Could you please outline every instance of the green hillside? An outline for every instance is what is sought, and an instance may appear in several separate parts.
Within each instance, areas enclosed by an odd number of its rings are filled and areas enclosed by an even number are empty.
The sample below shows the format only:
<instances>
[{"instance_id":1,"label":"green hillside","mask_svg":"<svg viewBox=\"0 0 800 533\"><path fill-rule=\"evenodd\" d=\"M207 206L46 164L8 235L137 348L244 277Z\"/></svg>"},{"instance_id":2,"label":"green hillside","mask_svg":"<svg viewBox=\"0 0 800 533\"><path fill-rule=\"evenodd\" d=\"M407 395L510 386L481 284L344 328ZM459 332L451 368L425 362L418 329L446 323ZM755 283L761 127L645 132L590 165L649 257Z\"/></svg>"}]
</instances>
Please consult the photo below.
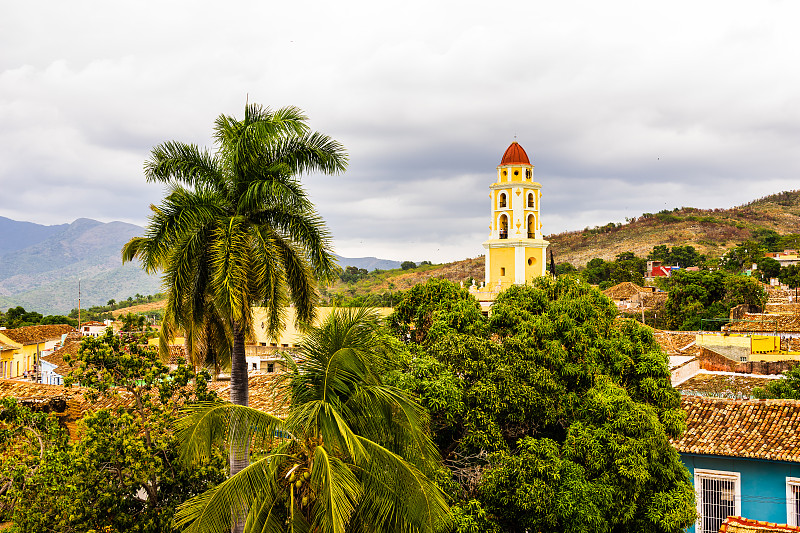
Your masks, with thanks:
<instances>
[{"instance_id":1,"label":"green hillside","mask_svg":"<svg viewBox=\"0 0 800 533\"><path fill-rule=\"evenodd\" d=\"M647 213L623 224L613 223L604 226L546 236L557 263L568 262L579 267L596 257L609 261L622 252L630 251L643 258L657 245L679 246L692 245L701 253L716 258L737 244L751 238L753 231L759 229L772 229L782 235L800 233L800 191L786 191L769 196L729 209L710 209L706 210L687 207L652 214Z\"/></svg>"}]
</instances>

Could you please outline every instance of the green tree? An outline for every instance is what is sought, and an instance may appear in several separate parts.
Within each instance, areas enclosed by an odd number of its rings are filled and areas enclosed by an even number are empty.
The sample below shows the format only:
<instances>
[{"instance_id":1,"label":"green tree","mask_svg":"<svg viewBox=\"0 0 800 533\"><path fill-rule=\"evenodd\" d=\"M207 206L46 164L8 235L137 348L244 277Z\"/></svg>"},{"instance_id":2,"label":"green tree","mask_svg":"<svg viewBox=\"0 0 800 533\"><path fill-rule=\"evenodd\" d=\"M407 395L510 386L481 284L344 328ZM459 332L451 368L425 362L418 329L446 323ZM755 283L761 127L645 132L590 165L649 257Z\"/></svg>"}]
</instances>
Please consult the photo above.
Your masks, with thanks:
<instances>
[{"instance_id":1,"label":"green tree","mask_svg":"<svg viewBox=\"0 0 800 533\"><path fill-rule=\"evenodd\" d=\"M607 262L600 258L595 258L589 261L585 269L581 272L581 276L587 283L600 285L601 290L622 282L632 282L640 285L644 285L644 277L646 266L646 260L637 257L631 252L624 252L617 255L614 261Z\"/></svg>"},{"instance_id":2,"label":"green tree","mask_svg":"<svg viewBox=\"0 0 800 533\"><path fill-rule=\"evenodd\" d=\"M214 134L217 150L213 155L192 145L169 141L155 147L145 165L146 180L166 184L170 191L159 207L153 209L144 237L134 238L123 247L123 262L139 257L146 272L163 271L167 298L164 319L167 329L182 328L192 340L191 345L197 344L205 332L222 330L210 326L228 322L233 340L231 355L231 401L242 406L248 404L248 379L244 350L245 338L253 332L252 306L265 306L268 310L267 332L275 336L282 327L284 309L291 301L300 322L311 323L317 301L316 280L329 280L337 269L331 249L329 234L296 176L312 170L330 174L344 171L348 159L340 143L309 129L306 116L297 108L287 107L272 111L255 104L249 104L242 120L222 114L215 121ZM247 457L230 453L232 475L247 465Z\"/></svg>"},{"instance_id":3,"label":"green tree","mask_svg":"<svg viewBox=\"0 0 800 533\"><path fill-rule=\"evenodd\" d=\"M776 231L768 228L759 228L752 231L752 238L763 245L768 251L775 252L783 250L782 237Z\"/></svg>"},{"instance_id":4,"label":"green tree","mask_svg":"<svg viewBox=\"0 0 800 533\"><path fill-rule=\"evenodd\" d=\"M755 278L721 271L707 271L691 272L680 270L670 276L667 287L669 294L661 317L667 329L682 330L719 329L721 323L717 319L727 319L731 308L743 304L763 308L767 298L766 290Z\"/></svg>"},{"instance_id":5,"label":"green tree","mask_svg":"<svg viewBox=\"0 0 800 533\"><path fill-rule=\"evenodd\" d=\"M398 304L404 313L393 317L396 332L414 331L420 322L428 334L413 338L405 376L397 381L417 394L431 411L434 439L462 490L455 492L454 519L467 530L480 517L489 518L496 528L509 532L614 531L679 532L691 524L694 517L692 481L668 439L680 435L684 428L678 393L671 387L666 358L649 330L630 320L618 321L616 307L598 291L566 277L536 280L533 286L515 286L502 293L493 305L491 319L482 316L474 299L470 306L456 288L430 287L408 291L417 297L415 304Z\"/></svg>"},{"instance_id":6,"label":"green tree","mask_svg":"<svg viewBox=\"0 0 800 533\"><path fill-rule=\"evenodd\" d=\"M727 251L720 259L720 265L730 272L739 273L750 268L753 264L757 264L759 260L763 258L767 250L765 246L759 242L753 240L749 240Z\"/></svg>"},{"instance_id":7,"label":"green tree","mask_svg":"<svg viewBox=\"0 0 800 533\"><path fill-rule=\"evenodd\" d=\"M786 267L782 267L778 275L778 278L780 282L792 288L800 288L800 265L787 265Z\"/></svg>"},{"instance_id":8,"label":"green tree","mask_svg":"<svg viewBox=\"0 0 800 533\"><path fill-rule=\"evenodd\" d=\"M753 393L754 397L758 399L780 398L800 400L800 365L796 365L784 372L785 379L770 380L765 388L758 387L754 388Z\"/></svg>"},{"instance_id":9,"label":"green tree","mask_svg":"<svg viewBox=\"0 0 800 533\"><path fill-rule=\"evenodd\" d=\"M20 502L23 508L26 504L22 496L34 485L41 480L42 465L51 460L51 456L63 449L67 443L66 431L61 427L53 416L41 411L35 412L29 408L20 404L14 398L1 398L0 403L0 522L11 521Z\"/></svg>"},{"instance_id":10,"label":"green tree","mask_svg":"<svg viewBox=\"0 0 800 533\"><path fill-rule=\"evenodd\" d=\"M347 266L344 270L340 275L340 279L346 283L354 283L368 276L368 271L365 269L360 269L354 266Z\"/></svg>"},{"instance_id":11,"label":"green tree","mask_svg":"<svg viewBox=\"0 0 800 533\"><path fill-rule=\"evenodd\" d=\"M407 270L416 268L416 263L412 261L405 261L401 263L401 269L403 270Z\"/></svg>"},{"instance_id":12,"label":"green tree","mask_svg":"<svg viewBox=\"0 0 800 533\"><path fill-rule=\"evenodd\" d=\"M191 532L223 531L236 519L245 519L247 531L348 532L395 531L426 532L440 529L448 512L441 492L427 476L438 464L438 452L425 434L426 420L424 410L404 392L383 383L381 377L394 363L390 348L398 342L379 336L375 315L365 309L340 309L307 334L300 349L302 357L298 366L289 359L292 370L284 383L292 399L288 414L282 418L234 404L210 404L196 410L179 424L183 455L190 460L206 458L210 452L209 443L224 439L245 450L251 442L259 454L250 466L220 485L180 507L175 525Z\"/></svg>"},{"instance_id":13,"label":"green tree","mask_svg":"<svg viewBox=\"0 0 800 533\"><path fill-rule=\"evenodd\" d=\"M9 329L29 326L34 325L38 325L43 316L42 314L33 311L29 312L25 310L22 306L11 308L4 314L4 325Z\"/></svg>"},{"instance_id":14,"label":"green tree","mask_svg":"<svg viewBox=\"0 0 800 533\"><path fill-rule=\"evenodd\" d=\"M776 278L779 276L781 268L780 262L770 257L764 257L757 262L759 274L760 273L762 281L768 283L771 278Z\"/></svg>"},{"instance_id":15,"label":"green tree","mask_svg":"<svg viewBox=\"0 0 800 533\"><path fill-rule=\"evenodd\" d=\"M84 532L101 531L164 532L170 530L175 506L224 479L224 460L222 452L216 449L206 461L189 469L178 460L177 444L171 428L182 408L196 401L211 401L216 396L207 390L208 374L197 375L181 363L173 372L160 362L156 353L132 339L120 339L109 332L98 338L86 338L76 356L69 359L74 368L64 383L80 382L85 388L87 400L93 404L101 397L105 406L86 414L79 424L79 440L68 445L64 440L48 447L34 474L18 492L19 500L12 518L20 532L58 531Z\"/></svg>"},{"instance_id":16,"label":"green tree","mask_svg":"<svg viewBox=\"0 0 800 533\"><path fill-rule=\"evenodd\" d=\"M732 307L743 304L763 309L768 297L767 293L762 284L755 277L736 275L728 277L725 281L725 293L724 300Z\"/></svg>"}]
</instances>

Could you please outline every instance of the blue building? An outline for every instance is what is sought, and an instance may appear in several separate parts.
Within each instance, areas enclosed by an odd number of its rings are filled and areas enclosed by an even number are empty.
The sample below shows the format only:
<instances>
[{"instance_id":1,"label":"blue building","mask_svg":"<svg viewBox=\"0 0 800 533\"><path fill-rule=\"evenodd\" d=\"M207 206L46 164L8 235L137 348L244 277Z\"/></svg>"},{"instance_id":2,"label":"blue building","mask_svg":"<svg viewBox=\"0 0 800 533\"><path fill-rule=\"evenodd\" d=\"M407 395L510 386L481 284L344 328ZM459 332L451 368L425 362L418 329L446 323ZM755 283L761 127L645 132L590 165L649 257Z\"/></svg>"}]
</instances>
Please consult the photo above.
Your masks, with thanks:
<instances>
[{"instance_id":1,"label":"blue building","mask_svg":"<svg viewBox=\"0 0 800 533\"><path fill-rule=\"evenodd\" d=\"M696 524L688 531L696 533L718 533L724 520L731 515L761 521L800 526L800 400L733 400L727 399L683 396L682 406L687 415L687 429L681 439L673 443L694 480L698 518Z\"/></svg>"}]
</instances>

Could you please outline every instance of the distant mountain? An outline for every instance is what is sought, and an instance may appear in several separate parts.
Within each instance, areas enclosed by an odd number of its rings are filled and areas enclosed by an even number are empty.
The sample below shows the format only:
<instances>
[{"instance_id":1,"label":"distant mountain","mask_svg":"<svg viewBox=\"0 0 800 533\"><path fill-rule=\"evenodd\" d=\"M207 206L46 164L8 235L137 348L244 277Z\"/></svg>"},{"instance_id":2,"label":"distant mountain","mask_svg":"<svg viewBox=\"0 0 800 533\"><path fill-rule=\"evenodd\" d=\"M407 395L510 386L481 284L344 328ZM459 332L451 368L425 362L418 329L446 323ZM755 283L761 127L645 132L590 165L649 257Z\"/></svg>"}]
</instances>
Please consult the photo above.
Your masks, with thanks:
<instances>
[{"instance_id":1,"label":"distant mountain","mask_svg":"<svg viewBox=\"0 0 800 533\"><path fill-rule=\"evenodd\" d=\"M66 224L48 226L27 222L22 222L3 217L0 217L0 255L27 247L36 244L61 231L68 225Z\"/></svg>"},{"instance_id":2,"label":"distant mountain","mask_svg":"<svg viewBox=\"0 0 800 533\"><path fill-rule=\"evenodd\" d=\"M85 308L95 305L105 305L110 299L121 300L138 293L145 295L160 292L160 276L146 275L137 262L121 265L121 248L129 240L144 233L143 227L122 222L105 223L83 217L69 224L47 226L0 217L0 309L21 305L27 310L50 314L65 314L78 305L78 280L81 286L81 305ZM370 257L360 258L347 258L335 256L340 267L353 266L370 270L399 268L401 262Z\"/></svg>"},{"instance_id":3,"label":"distant mountain","mask_svg":"<svg viewBox=\"0 0 800 533\"><path fill-rule=\"evenodd\" d=\"M371 271L376 269L385 270L400 268L402 262L398 261L377 258L373 257L353 258L347 258L337 255L336 254L336 259L339 266L342 268L349 266L353 266L357 268L362 268Z\"/></svg>"},{"instance_id":4,"label":"distant mountain","mask_svg":"<svg viewBox=\"0 0 800 533\"><path fill-rule=\"evenodd\" d=\"M81 302L83 307L105 304L110 299L123 299L136 293L151 294L159 291L160 283L158 276L147 276L137 264L121 265L121 246L133 236L142 235L143 229L138 226L121 222L104 223L89 219L79 219L69 224L54 226L42 226L5 219L2 224L11 231L22 226L35 238L26 246L17 239L13 245L7 245L8 233L2 233L0 239L7 251L0 253L0 309L21 305L27 309L49 314L63 314L78 306L78 281L81 280Z\"/></svg>"}]
</instances>

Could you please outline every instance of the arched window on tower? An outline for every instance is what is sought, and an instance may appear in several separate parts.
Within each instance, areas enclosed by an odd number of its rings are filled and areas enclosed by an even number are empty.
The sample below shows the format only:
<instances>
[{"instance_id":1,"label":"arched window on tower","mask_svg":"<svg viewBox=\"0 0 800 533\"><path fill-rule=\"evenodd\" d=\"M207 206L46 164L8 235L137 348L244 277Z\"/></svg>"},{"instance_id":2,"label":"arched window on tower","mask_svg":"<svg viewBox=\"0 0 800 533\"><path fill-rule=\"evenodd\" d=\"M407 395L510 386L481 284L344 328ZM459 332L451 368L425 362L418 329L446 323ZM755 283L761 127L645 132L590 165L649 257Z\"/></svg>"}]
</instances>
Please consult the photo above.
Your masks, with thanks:
<instances>
[{"instance_id":1,"label":"arched window on tower","mask_svg":"<svg viewBox=\"0 0 800 533\"><path fill-rule=\"evenodd\" d=\"M526 169L526 177L527 179L531 179L532 177L532 170L530 169Z\"/></svg>"},{"instance_id":2,"label":"arched window on tower","mask_svg":"<svg viewBox=\"0 0 800 533\"><path fill-rule=\"evenodd\" d=\"M535 206L534 194L532 192L528 194L528 198L527 205L529 208L534 208Z\"/></svg>"},{"instance_id":3,"label":"arched window on tower","mask_svg":"<svg viewBox=\"0 0 800 533\"><path fill-rule=\"evenodd\" d=\"M499 197L499 207L501 208L505 208L507 205L506 195L505 193L501 193Z\"/></svg>"},{"instance_id":4,"label":"arched window on tower","mask_svg":"<svg viewBox=\"0 0 800 533\"><path fill-rule=\"evenodd\" d=\"M504 213L500 218L499 239L508 239L508 218Z\"/></svg>"},{"instance_id":5,"label":"arched window on tower","mask_svg":"<svg viewBox=\"0 0 800 533\"><path fill-rule=\"evenodd\" d=\"M535 217L532 213L528 216L527 223L527 234L529 239L535 238Z\"/></svg>"}]
</instances>

